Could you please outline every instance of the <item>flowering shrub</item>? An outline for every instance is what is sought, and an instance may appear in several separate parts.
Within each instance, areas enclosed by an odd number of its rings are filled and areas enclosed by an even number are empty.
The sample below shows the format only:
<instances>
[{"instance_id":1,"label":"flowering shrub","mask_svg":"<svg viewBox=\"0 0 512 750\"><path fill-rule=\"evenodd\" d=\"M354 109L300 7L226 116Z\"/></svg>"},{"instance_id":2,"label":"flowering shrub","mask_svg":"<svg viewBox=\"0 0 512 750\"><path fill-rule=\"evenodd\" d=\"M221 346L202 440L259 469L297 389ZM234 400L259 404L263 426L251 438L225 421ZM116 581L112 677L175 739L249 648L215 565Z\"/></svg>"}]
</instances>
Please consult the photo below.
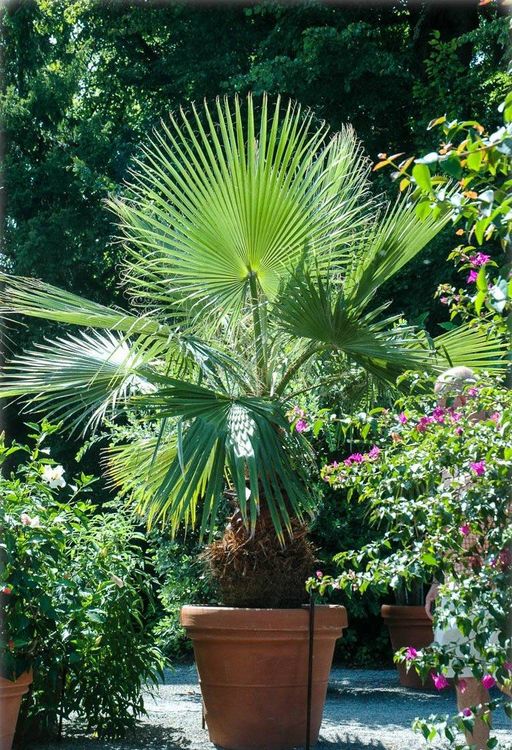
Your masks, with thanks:
<instances>
[{"instance_id":1,"label":"flowering shrub","mask_svg":"<svg viewBox=\"0 0 512 750\"><path fill-rule=\"evenodd\" d=\"M510 176L512 169L512 91L498 108L503 116L503 125L493 132L488 132L482 124L473 120L449 120L444 116L434 119L428 127L439 129L442 139L437 150L418 158L410 157L396 164L395 158L383 154L375 169L390 165L395 170L392 176L399 181L400 192L409 188L418 200L416 211L423 216L449 212L456 227L455 233L459 243L449 256L463 275L463 286L457 288L449 284L441 284L437 291L439 301L450 308L450 321L459 316L463 319L493 314L495 325L506 335L508 330L503 327L503 321L512 311L512 297L511 260L509 251L512 226L512 183Z\"/></svg>"},{"instance_id":2,"label":"flowering shrub","mask_svg":"<svg viewBox=\"0 0 512 750\"><path fill-rule=\"evenodd\" d=\"M359 415L353 419L355 431L366 429L354 452L322 468L323 480L333 487L344 487L368 507L370 523L380 526L381 538L358 550L341 553L336 559L342 570L339 576L311 580L308 586L324 593L337 588L363 592L369 587L383 591L398 588L402 582L410 589L416 582L433 578L443 579L434 616L435 626L455 628L472 639L474 648L435 644L423 650L404 649L396 655L424 677L433 669L435 686L440 690L448 684L449 666L457 676L466 666L487 687L497 684L511 686L511 652L510 619L512 614L510 461L512 457L512 392L483 378L455 400L437 403L432 384L415 375L399 383L410 394L399 399L394 410L385 410L375 416ZM451 741L455 736L454 727L469 728L474 720L474 713L440 721L418 722L417 727L431 740L441 732ZM502 697L488 704L491 711L503 704L512 715L512 704Z\"/></svg>"},{"instance_id":3,"label":"flowering shrub","mask_svg":"<svg viewBox=\"0 0 512 750\"><path fill-rule=\"evenodd\" d=\"M46 436L57 429L44 422L41 430L34 424L33 447L0 444L0 464L9 456L22 459L13 475L0 478L0 585L3 613L0 634L0 653L3 677L13 679L31 666L35 675L31 695L24 701L20 723L24 737L54 733L65 718L73 713L98 735L119 736L134 725L137 718L144 710L141 693L145 683L159 678L162 658L151 636L152 578L146 570L148 562L142 548L142 535L137 534L130 520L118 511L100 514L86 496L94 479L82 475L78 480L66 480L64 467L55 464L44 445Z\"/></svg>"}]
</instances>

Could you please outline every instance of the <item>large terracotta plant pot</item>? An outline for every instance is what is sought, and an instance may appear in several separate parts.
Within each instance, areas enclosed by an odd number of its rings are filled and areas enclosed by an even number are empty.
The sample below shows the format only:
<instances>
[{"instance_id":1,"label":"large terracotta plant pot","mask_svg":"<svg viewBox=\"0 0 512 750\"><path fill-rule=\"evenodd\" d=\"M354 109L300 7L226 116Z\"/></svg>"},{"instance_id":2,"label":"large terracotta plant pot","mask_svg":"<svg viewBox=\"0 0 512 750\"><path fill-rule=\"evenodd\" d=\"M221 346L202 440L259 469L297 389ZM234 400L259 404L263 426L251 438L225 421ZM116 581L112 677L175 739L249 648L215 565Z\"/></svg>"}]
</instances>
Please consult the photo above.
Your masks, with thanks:
<instances>
[{"instance_id":1,"label":"large terracotta plant pot","mask_svg":"<svg viewBox=\"0 0 512 750\"><path fill-rule=\"evenodd\" d=\"M392 647L394 651L406 646L411 646L418 650L430 645L434 639L432 622L427 616L423 606L412 606L384 605L380 609L382 616L389 630ZM406 670L406 665L402 663L397 665L400 684L406 687L420 689L433 689L433 683L429 675L424 683L413 668Z\"/></svg>"},{"instance_id":2,"label":"large terracotta plant pot","mask_svg":"<svg viewBox=\"0 0 512 750\"><path fill-rule=\"evenodd\" d=\"M19 712L23 695L28 692L29 687L32 682L32 671L30 670L21 675L14 681L0 677L0 750L11 750Z\"/></svg>"},{"instance_id":3,"label":"large terracotta plant pot","mask_svg":"<svg viewBox=\"0 0 512 750\"><path fill-rule=\"evenodd\" d=\"M247 609L185 606L181 612L181 621L192 640L204 703L206 722L211 742L227 750L284 750L305 745L306 738L308 671L309 609ZM310 742L316 742L320 727L335 642L347 625L346 609L339 606L316 606L315 611Z\"/></svg>"}]
</instances>

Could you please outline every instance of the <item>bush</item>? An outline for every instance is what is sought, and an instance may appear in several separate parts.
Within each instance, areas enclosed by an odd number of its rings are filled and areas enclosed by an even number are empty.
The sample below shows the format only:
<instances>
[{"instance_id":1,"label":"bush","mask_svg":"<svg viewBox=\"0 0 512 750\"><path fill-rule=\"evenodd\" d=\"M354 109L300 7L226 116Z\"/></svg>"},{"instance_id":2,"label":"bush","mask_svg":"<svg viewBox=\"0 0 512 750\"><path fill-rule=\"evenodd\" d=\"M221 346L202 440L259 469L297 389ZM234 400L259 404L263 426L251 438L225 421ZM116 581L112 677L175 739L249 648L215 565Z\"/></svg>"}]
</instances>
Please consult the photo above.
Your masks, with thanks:
<instances>
[{"instance_id":1,"label":"bush","mask_svg":"<svg viewBox=\"0 0 512 750\"><path fill-rule=\"evenodd\" d=\"M180 610L184 604L196 604L205 605L218 603L218 596L211 581L205 574L204 565L198 557L203 549L195 533L176 541L155 533L153 540L155 547L155 568L162 582L159 596L164 615L156 625L155 632L160 647L166 656L172 660L189 658L192 653L192 642L180 624Z\"/></svg>"},{"instance_id":2,"label":"bush","mask_svg":"<svg viewBox=\"0 0 512 750\"><path fill-rule=\"evenodd\" d=\"M23 728L23 737L55 734L63 720L73 714L98 736L120 736L133 727L143 711L142 691L146 683L158 680L164 661L151 633L155 611L151 561L143 549L143 536L136 531L133 521L116 507L98 515L95 507L85 496L93 480L83 475L75 484L66 483L63 467L55 465L43 446L45 438L56 429L44 422L40 430L33 424L35 447L0 444L0 461L15 453L25 459L10 477L0 479L2 543L0 578L5 608L1 636L3 674L11 679L29 666L33 667L34 681L30 697L24 702L19 726Z\"/></svg>"},{"instance_id":3,"label":"bush","mask_svg":"<svg viewBox=\"0 0 512 750\"><path fill-rule=\"evenodd\" d=\"M408 647L396 655L425 677L431 669L437 672L435 687L447 686L452 670L457 678L466 667L486 688L498 683L510 691L512 684L512 640L510 627L512 620L512 504L510 496L510 469L512 429L512 391L484 377L467 387L462 395L455 388L439 401L432 391L432 384L415 375L402 384L411 394L397 402L395 410L385 410L373 418L359 414L353 421L357 430L367 425L366 438L376 443L369 451L360 450L324 467L323 477L330 486L348 488L367 507L370 520L380 529L380 538L360 549L342 552L336 559L342 568L341 575L310 584L323 592L343 590L357 591L397 589L404 583L409 589L422 580L444 579L433 618L437 627L457 629L469 641L457 648L453 642L432 645L419 651ZM471 730L477 714L474 707L449 719L442 717L416 721L416 727L429 739L445 738L456 743L456 730ZM512 704L502 698L492 700L487 707L490 713L501 705L512 716Z\"/></svg>"}]
</instances>

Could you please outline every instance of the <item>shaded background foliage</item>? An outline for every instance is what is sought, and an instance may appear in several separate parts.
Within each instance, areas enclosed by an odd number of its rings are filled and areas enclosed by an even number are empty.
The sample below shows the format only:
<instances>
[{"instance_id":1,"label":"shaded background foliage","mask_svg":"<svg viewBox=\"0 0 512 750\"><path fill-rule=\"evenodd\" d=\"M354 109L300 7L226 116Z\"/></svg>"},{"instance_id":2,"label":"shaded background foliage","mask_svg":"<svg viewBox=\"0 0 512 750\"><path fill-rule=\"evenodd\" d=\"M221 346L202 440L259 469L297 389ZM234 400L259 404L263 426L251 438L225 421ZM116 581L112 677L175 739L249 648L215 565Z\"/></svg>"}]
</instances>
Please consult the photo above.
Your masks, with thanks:
<instances>
[{"instance_id":1,"label":"shaded background foliage","mask_svg":"<svg viewBox=\"0 0 512 750\"><path fill-rule=\"evenodd\" d=\"M28 0L5 4L1 10L2 88L0 98L3 150L3 240L0 265L17 274L37 277L101 302L125 304L117 273L121 247L115 242L111 216L103 203L108 194L119 192L131 159L161 117L185 101L251 91L287 95L310 107L334 128L351 121L373 162L380 152L417 154L433 148L437 135L426 130L427 123L437 115L481 120L491 129L500 123L496 108L509 82L505 72L508 43L505 13L495 2L480 8L476 0L447 4L401 0L386 4L328 4L312 1L294 5L266 2L243 5L203 5L176 3ZM439 282L452 280L454 271L445 260L453 244L453 227L449 227L424 254L388 285L383 299L393 298L411 321L423 321L432 334L447 314L432 298ZM361 523L346 510L342 519L335 498L328 497L314 533L325 560L342 548L359 546ZM169 602L178 585L193 599L193 583L187 574L187 548L183 564L168 572L162 562L161 574L168 577ZM53 325L33 321L6 346L14 350L55 331ZM16 406L3 409L7 435L23 439L23 425ZM61 441L54 451L56 459L69 465L78 445ZM384 170L374 175L381 190L397 192ZM88 453L92 471L97 471L98 451Z\"/></svg>"}]
</instances>

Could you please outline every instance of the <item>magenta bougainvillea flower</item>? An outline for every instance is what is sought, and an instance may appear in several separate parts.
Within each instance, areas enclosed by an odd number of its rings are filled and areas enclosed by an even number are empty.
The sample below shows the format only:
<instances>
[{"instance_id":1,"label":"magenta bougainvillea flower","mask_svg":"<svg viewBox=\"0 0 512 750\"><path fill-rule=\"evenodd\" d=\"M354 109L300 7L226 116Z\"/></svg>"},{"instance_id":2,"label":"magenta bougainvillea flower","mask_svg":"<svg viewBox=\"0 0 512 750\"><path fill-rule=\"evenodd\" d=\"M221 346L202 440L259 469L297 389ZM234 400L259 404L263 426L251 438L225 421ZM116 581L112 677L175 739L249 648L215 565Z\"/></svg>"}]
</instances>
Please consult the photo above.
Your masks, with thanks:
<instances>
[{"instance_id":1,"label":"magenta bougainvillea flower","mask_svg":"<svg viewBox=\"0 0 512 750\"><path fill-rule=\"evenodd\" d=\"M478 275L477 271L471 269L467 277L466 282L467 284L476 282Z\"/></svg>"},{"instance_id":2,"label":"magenta bougainvillea flower","mask_svg":"<svg viewBox=\"0 0 512 750\"><path fill-rule=\"evenodd\" d=\"M371 450L367 453L369 459L377 459L380 453L381 452L379 447L375 445L371 448Z\"/></svg>"},{"instance_id":3,"label":"magenta bougainvillea flower","mask_svg":"<svg viewBox=\"0 0 512 750\"><path fill-rule=\"evenodd\" d=\"M405 654L405 658L409 661L417 657L418 653L416 649L414 647L410 646L406 650Z\"/></svg>"},{"instance_id":4,"label":"magenta bougainvillea flower","mask_svg":"<svg viewBox=\"0 0 512 750\"><path fill-rule=\"evenodd\" d=\"M345 465L350 465L353 463L361 463L365 460L363 454L359 453L353 453L344 460Z\"/></svg>"},{"instance_id":5,"label":"magenta bougainvillea flower","mask_svg":"<svg viewBox=\"0 0 512 750\"><path fill-rule=\"evenodd\" d=\"M487 689L489 689L495 686L496 682L493 676L489 674L485 674L481 681L483 686Z\"/></svg>"},{"instance_id":6,"label":"magenta bougainvillea flower","mask_svg":"<svg viewBox=\"0 0 512 750\"><path fill-rule=\"evenodd\" d=\"M480 476L484 474L486 469L486 465L484 460L480 460L482 461L472 462L470 463L470 467L473 472L478 476Z\"/></svg>"},{"instance_id":7,"label":"magenta bougainvillea flower","mask_svg":"<svg viewBox=\"0 0 512 750\"><path fill-rule=\"evenodd\" d=\"M459 529L460 533L465 536L469 535L470 531L470 526L467 524L465 524L459 527Z\"/></svg>"},{"instance_id":8,"label":"magenta bougainvillea flower","mask_svg":"<svg viewBox=\"0 0 512 750\"><path fill-rule=\"evenodd\" d=\"M462 713L464 717L470 717L472 716L472 712L470 708L469 709L468 707L463 709Z\"/></svg>"},{"instance_id":9,"label":"magenta bougainvillea flower","mask_svg":"<svg viewBox=\"0 0 512 750\"><path fill-rule=\"evenodd\" d=\"M445 676L441 674L433 673L432 678L436 689L441 690L449 686L449 682Z\"/></svg>"},{"instance_id":10,"label":"magenta bougainvillea flower","mask_svg":"<svg viewBox=\"0 0 512 750\"><path fill-rule=\"evenodd\" d=\"M480 267L484 265L489 261L491 256L481 252L479 252L469 258L469 262L475 267Z\"/></svg>"},{"instance_id":11,"label":"magenta bougainvillea flower","mask_svg":"<svg viewBox=\"0 0 512 750\"><path fill-rule=\"evenodd\" d=\"M317 570L316 573L316 575L317 579L321 580L322 579L324 574L323 573L321 570Z\"/></svg>"},{"instance_id":12,"label":"magenta bougainvillea flower","mask_svg":"<svg viewBox=\"0 0 512 750\"><path fill-rule=\"evenodd\" d=\"M295 427L296 431L300 433L306 430L308 426L307 422L303 419L299 419L296 424Z\"/></svg>"},{"instance_id":13,"label":"magenta bougainvillea flower","mask_svg":"<svg viewBox=\"0 0 512 750\"><path fill-rule=\"evenodd\" d=\"M431 416L422 416L416 426L416 430L419 432L425 432L429 424L433 423L436 420Z\"/></svg>"},{"instance_id":14,"label":"magenta bougainvillea flower","mask_svg":"<svg viewBox=\"0 0 512 750\"><path fill-rule=\"evenodd\" d=\"M406 424L408 420L408 418L405 412L401 412L398 417L398 421L402 424Z\"/></svg>"}]
</instances>

